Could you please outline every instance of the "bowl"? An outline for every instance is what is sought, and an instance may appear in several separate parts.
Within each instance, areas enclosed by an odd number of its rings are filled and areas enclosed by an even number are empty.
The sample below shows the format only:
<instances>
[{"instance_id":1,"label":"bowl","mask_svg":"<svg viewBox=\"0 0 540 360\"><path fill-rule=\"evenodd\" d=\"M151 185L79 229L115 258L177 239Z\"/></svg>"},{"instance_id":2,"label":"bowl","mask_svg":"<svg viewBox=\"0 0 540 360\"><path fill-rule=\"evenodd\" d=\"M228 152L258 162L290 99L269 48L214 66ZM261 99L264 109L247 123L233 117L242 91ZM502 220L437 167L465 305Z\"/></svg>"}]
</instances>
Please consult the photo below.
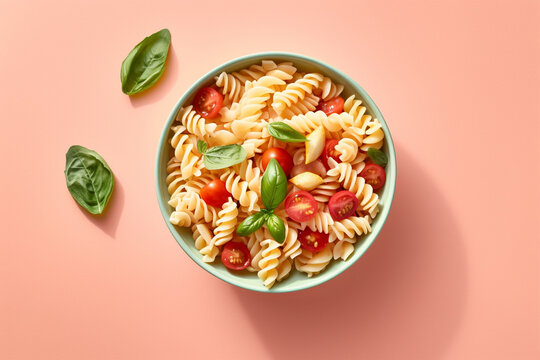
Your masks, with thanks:
<instances>
[{"instance_id":1,"label":"bowl","mask_svg":"<svg viewBox=\"0 0 540 360\"><path fill-rule=\"evenodd\" d=\"M268 52L244 56L230 61L212 70L193 84L179 100L172 110L165 124L159 143L156 162L155 177L158 202L165 222L171 233L180 246L193 261L214 276L233 285L250 290L275 293L296 291L312 287L323 283L337 276L356 262L366 251L375 240L382 228L388 216L393 198L396 181L396 161L394 145L387 125L380 111L365 90L347 75L331 66L320 61L306 56L296 54L280 52ZM166 181L166 165L169 159L171 147L169 140L172 134L170 129L180 108L186 104L190 104L197 90L212 83L215 76L223 71L230 72L239 70L259 62L264 59L270 59L277 62L290 61L300 70L304 72L318 72L331 78L336 82L344 85L343 97L346 98L354 93L363 103L369 113L380 121L385 134L385 141L382 149L387 155L389 160L386 169L386 182L380 194L380 211L372 223L372 232L362 237L355 245L355 250L347 261L332 261L325 270L309 279L304 273L294 271L283 281L274 285L270 290L266 288L256 274L245 271L239 272L230 272L218 259L213 263L206 263L202 261L202 257L194 245L191 229L177 227L169 222L170 215L173 210L168 204L169 197Z\"/></svg>"}]
</instances>

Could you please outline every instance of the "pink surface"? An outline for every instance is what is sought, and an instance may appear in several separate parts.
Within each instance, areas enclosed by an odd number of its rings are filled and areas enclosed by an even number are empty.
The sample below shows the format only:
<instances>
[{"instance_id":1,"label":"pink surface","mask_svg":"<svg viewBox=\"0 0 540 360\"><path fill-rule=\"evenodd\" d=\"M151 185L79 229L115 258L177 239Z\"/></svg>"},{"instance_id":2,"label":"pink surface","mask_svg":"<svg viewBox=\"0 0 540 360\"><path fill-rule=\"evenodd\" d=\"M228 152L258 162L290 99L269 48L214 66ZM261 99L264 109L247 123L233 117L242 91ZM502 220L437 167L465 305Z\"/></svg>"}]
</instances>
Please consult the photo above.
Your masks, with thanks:
<instances>
[{"instance_id":1,"label":"pink surface","mask_svg":"<svg viewBox=\"0 0 540 360\"><path fill-rule=\"evenodd\" d=\"M276 358L349 359L539 359L539 184L540 9L537 1L467 1L441 2L403 1L363 3L355 1L318 4L312 1L239 2L135 1L0 1L0 87L2 175L0 179L0 359L156 359L207 358L270 359ZM321 286L298 293L266 295L235 288L209 275L186 256L169 233L159 212L154 187L154 159L160 132L171 109L188 86L213 67L238 56L268 50L292 51L322 59L349 74L367 90L385 115L395 141L398 158L398 181L394 205L385 229L364 257L344 274ZM64 155L71 144L80 144L101 152L116 174L116 188L107 215L96 219L80 209L64 187ZM130 98L121 93L119 75L121 61L139 40L162 27L170 28L173 44L165 76L151 92Z\"/></svg>"}]
</instances>

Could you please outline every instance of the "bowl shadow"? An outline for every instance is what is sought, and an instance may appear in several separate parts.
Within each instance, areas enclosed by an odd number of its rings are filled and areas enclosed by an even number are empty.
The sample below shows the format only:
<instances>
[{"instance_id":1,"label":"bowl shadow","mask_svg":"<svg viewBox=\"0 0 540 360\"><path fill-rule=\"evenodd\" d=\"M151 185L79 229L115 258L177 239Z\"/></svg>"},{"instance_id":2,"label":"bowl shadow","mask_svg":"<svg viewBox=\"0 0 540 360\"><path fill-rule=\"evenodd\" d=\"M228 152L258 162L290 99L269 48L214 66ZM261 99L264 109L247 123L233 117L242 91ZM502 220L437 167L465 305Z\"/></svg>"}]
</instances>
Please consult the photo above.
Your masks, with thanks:
<instances>
[{"instance_id":1,"label":"bowl shadow","mask_svg":"<svg viewBox=\"0 0 540 360\"><path fill-rule=\"evenodd\" d=\"M114 188L108 203L103 213L98 215L94 215L89 213L79 205L80 210L87 218L91 222L109 236L115 239L116 232L124 205L125 200L125 196L123 187L115 175L114 182Z\"/></svg>"},{"instance_id":2,"label":"bowl shadow","mask_svg":"<svg viewBox=\"0 0 540 360\"><path fill-rule=\"evenodd\" d=\"M363 358L431 360L441 358L454 339L465 309L467 284L467 262L462 235L444 196L409 151L396 144L399 168L393 205L386 223L376 241L358 262L336 278L319 286L298 292L278 294L258 293L231 286L251 322L253 328L273 358L320 358L353 359Z\"/></svg>"}]
</instances>

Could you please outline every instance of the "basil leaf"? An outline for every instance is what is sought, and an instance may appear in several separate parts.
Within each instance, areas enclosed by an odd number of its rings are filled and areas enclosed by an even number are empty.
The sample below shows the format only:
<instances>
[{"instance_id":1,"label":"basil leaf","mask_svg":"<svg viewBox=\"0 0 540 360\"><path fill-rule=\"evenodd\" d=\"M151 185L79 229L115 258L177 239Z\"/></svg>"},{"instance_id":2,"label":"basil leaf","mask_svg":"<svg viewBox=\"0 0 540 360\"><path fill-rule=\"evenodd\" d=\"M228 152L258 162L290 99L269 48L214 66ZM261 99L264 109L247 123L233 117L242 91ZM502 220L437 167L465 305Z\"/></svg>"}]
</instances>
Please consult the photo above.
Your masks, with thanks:
<instances>
[{"instance_id":1,"label":"basil leaf","mask_svg":"<svg viewBox=\"0 0 540 360\"><path fill-rule=\"evenodd\" d=\"M268 124L267 128L271 136L281 141L288 142L303 142L308 141L306 137L300 133L284 122L277 121Z\"/></svg>"},{"instance_id":2,"label":"basil leaf","mask_svg":"<svg viewBox=\"0 0 540 360\"><path fill-rule=\"evenodd\" d=\"M137 45L128 55L122 63L121 70L122 91L126 94L131 95L145 90L155 84L165 70L165 63L168 53L171 35L168 29L164 29L147 37Z\"/></svg>"},{"instance_id":3,"label":"basil leaf","mask_svg":"<svg viewBox=\"0 0 540 360\"><path fill-rule=\"evenodd\" d=\"M379 150L374 148L368 148L367 153L370 158L374 163L383 167L387 165L388 161L386 154Z\"/></svg>"},{"instance_id":4,"label":"basil leaf","mask_svg":"<svg viewBox=\"0 0 540 360\"><path fill-rule=\"evenodd\" d=\"M207 169L210 170L222 169L239 163L245 160L247 153L245 149L239 145L235 144L231 144L233 145L216 146L209 149L204 153L204 162Z\"/></svg>"},{"instance_id":5,"label":"basil leaf","mask_svg":"<svg viewBox=\"0 0 540 360\"><path fill-rule=\"evenodd\" d=\"M283 222L281 218L274 214L271 214L266 221L266 225L268 230L274 239L275 240L279 243L283 243L285 239L285 227Z\"/></svg>"},{"instance_id":6,"label":"basil leaf","mask_svg":"<svg viewBox=\"0 0 540 360\"><path fill-rule=\"evenodd\" d=\"M70 147L66 155L66 159L65 176L68 189L74 199L83 207L92 214L101 214L105 208L109 200L113 190L114 184L114 177L112 171L109 167L104 159L96 152L81 146L76 145Z\"/></svg>"},{"instance_id":7,"label":"basil leaf","mask_svg":"<svg viewBox=\"0 0 540 360\"><path fill-rule=\"evenodd\" d=\"M272 210L276 208L285 198L287 189L287 178L283 170L276 159L271 159L267 166L261 181L261 196L263 204L267 209Z\"/></svg>"},{"instance_id":8,"label":"basil leaf","mask_svg":"<svg viewBox=\"0 0 540 360\"><path fill-rule=\"evenodd\" d=\"M247 236L254 232L263 226L265 222L267 215L261 212L259 212L248 217L243 221L239 224L236 231L239 236Z\"/></svg>"},{"instance_id":9,"label":"basil leaf","mask_svg":"<svg viewBox=\"0 0 540 360\"><path fill-rule=\"evenodd\" d=\"M203 154L206 152L207 148L207 143L201 140L198 140L197 143L197 148L200 153Z\"/></svg>"}]
</instances>

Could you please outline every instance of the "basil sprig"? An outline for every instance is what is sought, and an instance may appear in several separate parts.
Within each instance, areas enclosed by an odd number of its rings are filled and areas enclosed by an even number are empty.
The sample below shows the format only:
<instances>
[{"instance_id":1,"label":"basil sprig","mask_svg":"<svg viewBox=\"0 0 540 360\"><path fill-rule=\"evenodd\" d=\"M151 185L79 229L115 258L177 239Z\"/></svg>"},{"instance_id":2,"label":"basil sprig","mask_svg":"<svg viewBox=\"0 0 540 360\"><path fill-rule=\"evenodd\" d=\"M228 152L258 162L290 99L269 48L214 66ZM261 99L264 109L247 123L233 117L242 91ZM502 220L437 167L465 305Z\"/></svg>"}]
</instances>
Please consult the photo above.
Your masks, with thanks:
<instances>
[{"instance_id":1,"label":"basil sprig","mask_svg":"<svg viewBox=\"0 0 540 360\"><path fill-rule=\"evenodd\" d=\"M66 155L65 175L67 187L73 198L84 208L92 214L101 214L104 210L111 196L114 186L114 177L112 171L104 159L96 152L78 145L70 147Z\"/></svg>"},{"instance_id":2,"label":"basil sprig","mask_svg":"<svg viewBox=\"0 0 540 360\"><path fill-rule=\"evenodd\" d=\"M383 167L387 165L388 161L386 154L379 150L374 148L370 148L366 151L369 157L374 163Z\"/></svg>"},{"instance_id":3,"label":"basil sprig","mask_svg":"<svg viewBox=\"0 0 540 360\"><path fill-rule=\"evenodd\" d=\"M216 146L209 149L204 141L198 140L197 144L197 148L203 155L203 159L205 166L208 170L222 169L239 163L245 160L247 153L245 149L239 145L235 144L220 146Z\"/></svg>"},{"instance_id":4,"label":"basil sprig","mask_svg":"<svg viewBox=\"0 0 540 360\"><path fill-rule=\"evenodd\" d=\"M300 133L284 122L277 121L268 124L267 128L271 136L281 141L288 142L304 142L308 141L306 137Z\"/></svg>"},{"instance_id":5,"label":"basil sprig","mask_svg":"<svg viewBox=\"0 0 540 360\"><path fill-rule=\"evenodd\" d=\"M122 91L126 94L131 95L145 90L155 84L164 72L165 68L165 64L170 44L171 35L168 29L164 29L147 37L134 47L122 63L121 70L121 75Z\"/></svg>"},{"instance_id":6,"label":"basil sprig","mask_svg":"<svg viewBox=\"0 0 540 360\"><path fill-rule=\"evenodd\" d=\"M248 217L240 223L237 229L237 234L241 236L247 236L259 229L265 224L272 237L279 243L283 243L285 239L285 226L282 219L277 216L273 212L285 198L287 189L287 179L285 173L279 164L276 159L271 159L267 166L261 181L261 196L263 204L266 207L259 212Z\"/></svg>"}]
</instances>

